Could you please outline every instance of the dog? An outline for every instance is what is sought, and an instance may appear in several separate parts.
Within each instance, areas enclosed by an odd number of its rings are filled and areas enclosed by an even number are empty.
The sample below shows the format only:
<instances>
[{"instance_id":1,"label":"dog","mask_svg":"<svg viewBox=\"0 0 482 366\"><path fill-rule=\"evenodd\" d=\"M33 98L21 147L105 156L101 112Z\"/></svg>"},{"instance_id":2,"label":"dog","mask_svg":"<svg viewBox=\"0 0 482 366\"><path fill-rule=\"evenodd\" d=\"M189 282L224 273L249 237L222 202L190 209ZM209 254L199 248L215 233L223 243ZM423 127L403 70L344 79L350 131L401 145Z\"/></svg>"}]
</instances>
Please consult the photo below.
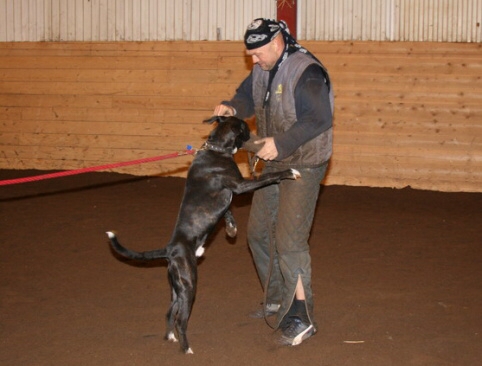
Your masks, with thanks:
<instances>
[{"instance_id":1,"label":"dog","mask_svg":"<svg viewBox=\"0 0 482 366\"><path fill-rule=\"evenodd\" d=\"M187 354L193 353L187 338L187 327L196 293L197 281L197 258L203 255L206 240L219 221L224 218L228 236L234 237L237 230L233 215L229 209L233 195L248 192L267 185L278 183L284 179L299 179L300 173L293 169L262 175L256 179L244 179L232 156L250 139L249 127L241 118L214 116L202 122L217 124L202 147L197 151L188 172L182 201L172 236L166 247L152 251L138 252L122 247L113 231L107 232L113 250L126 258L142 261L165 259L168 263L168 276L171 287L171 303L166 316L166 340L177 342L176 333L179 338L182 351Z\"/></svg>"}]
</instances>

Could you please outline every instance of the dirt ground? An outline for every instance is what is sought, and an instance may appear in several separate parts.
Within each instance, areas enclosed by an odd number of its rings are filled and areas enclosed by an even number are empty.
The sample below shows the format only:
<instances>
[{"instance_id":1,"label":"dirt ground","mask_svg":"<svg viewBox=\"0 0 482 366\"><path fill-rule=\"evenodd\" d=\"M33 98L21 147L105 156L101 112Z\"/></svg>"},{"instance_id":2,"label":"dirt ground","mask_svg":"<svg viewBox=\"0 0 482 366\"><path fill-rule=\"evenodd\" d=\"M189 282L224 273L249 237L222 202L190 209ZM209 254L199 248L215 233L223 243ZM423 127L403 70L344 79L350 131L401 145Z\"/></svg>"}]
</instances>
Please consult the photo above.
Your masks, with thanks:
<instances>
[{"instance_id":1,"label":"dirt ground","mask_svg":"<svg viewBox=\"0 0 482 366\"><path fill-rule=\"evenodd\" d=\"M125 245L142 251L163 246L170 237L184 185L183 178L144 178L112 173L89 173L80 175L17 185L0 187L1 250L0 263L0 365L13 365L327 365L381 366L394 365L480 365L482 357L482 194L419 191L408 188L400 190L337 186L323 187L311 239L314 278L315 314L319 329L317 334L298 347L280 346L277 342L279 335L263 321L247 316L262 301L262 293L246 243L245 228L252 195L237 196L233 203L233 212L238 223L239 234L235 241L227 240L221 224L213 236L199 267L199 289L189 326L189 338L195 355L182 355L177 344L164 341L164 317L170 298L165 262L145 266L119 260L110 252L105 230L115 230ZM5 171L0 171L0 180L44 173L33 171Z\"/></svg>"}]
</instances>

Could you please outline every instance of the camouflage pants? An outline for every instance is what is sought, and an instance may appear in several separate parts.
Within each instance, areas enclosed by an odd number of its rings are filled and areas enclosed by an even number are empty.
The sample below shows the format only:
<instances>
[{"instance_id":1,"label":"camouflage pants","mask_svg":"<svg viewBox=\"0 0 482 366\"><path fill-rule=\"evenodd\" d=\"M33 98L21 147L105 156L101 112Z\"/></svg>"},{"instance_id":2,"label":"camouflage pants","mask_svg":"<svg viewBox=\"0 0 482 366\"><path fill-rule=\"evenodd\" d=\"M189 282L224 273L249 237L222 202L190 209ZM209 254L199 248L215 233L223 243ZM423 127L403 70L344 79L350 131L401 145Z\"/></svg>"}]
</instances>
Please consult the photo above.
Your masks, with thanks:
<instances>
[{"instance_id":1,"label":"camouflage pants","mask_svg":"<svg viewBox=\"0 0 482 366\"><path fill-rule=\"evenodd\" d=\"M276 325L271 325L277 328L292 304L298 279L301 278L306 298L307 313L313 324L313 297L311 285L311 277L312 273L310 251L308 242L320 188L320 184L324 177L327 165L326 164L318 168L300 169L301 178L297 180L284 180L279 184L271 185L255 191L253 198L248 224L248 242L259 277L265 292L265 300L267 304L280 304ZM263 172L275 171L272 167L267 166Z\"/></svg>"}]
</instances>

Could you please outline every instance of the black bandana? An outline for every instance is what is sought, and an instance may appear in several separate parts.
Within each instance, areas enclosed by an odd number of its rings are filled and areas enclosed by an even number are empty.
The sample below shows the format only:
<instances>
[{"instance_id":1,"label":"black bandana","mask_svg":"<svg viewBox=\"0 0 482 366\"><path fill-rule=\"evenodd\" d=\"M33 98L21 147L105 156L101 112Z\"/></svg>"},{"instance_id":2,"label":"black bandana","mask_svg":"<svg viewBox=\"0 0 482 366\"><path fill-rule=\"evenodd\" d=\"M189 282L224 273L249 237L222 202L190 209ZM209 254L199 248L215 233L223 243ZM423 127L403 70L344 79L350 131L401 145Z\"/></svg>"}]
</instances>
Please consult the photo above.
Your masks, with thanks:
<instances>
[{"instance_id":1,"label":"black bandana","mask_svg":"<svg viewBox=\"0 0 482 366\"><path fill-rule=\"evenodd\" d=\"M245 33L244 38L245 45L248 50L256 49L265 45L272 41L280 32L281 30L280 24L274 20L270 19L261 18L257 18L251 22L248 26Z\"/></svg>"},{"instance_id":2,"label":"black bandana","mask_svg":"<svg viewBox=\"0 0 482 366\"><path fill-rule=\"evenodd\" d=\"M273 68L269 72L269 76L268 85L263 104L265 108L270 98L270 91L272 82L276 73L283 62L292 54L298 51L305 53L309 55L319 62L309 51L299 45L291 34L285 21L283 20L278 22L272 19L260 18L256 18L247 28L244 38L245 45L248 50L259 48L269 43L281 32L284 40L285 46L283 53ZM326 70L325 72L325 78L327 78Z\"/></svg>"}]
</instances>

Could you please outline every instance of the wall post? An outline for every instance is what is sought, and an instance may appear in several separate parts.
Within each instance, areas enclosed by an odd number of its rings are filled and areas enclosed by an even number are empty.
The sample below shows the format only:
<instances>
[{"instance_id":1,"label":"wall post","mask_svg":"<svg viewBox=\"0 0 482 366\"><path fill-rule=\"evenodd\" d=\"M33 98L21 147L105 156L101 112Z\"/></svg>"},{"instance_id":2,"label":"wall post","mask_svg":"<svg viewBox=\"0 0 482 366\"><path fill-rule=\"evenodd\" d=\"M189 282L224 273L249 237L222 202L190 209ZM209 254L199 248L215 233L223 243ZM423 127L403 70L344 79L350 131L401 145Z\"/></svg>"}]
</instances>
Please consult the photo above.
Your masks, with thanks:
<instances>
[{"instance_id":1,"label":"wall post","mask_svg":"<svg viewBox=\"0 0 482 366\"><path fill-rule=\"evenodd\" d=\"M291 34L296 40L297 36L297 0L277 0L277 19L286 21Z\"/></svg>"}]
</instances>

